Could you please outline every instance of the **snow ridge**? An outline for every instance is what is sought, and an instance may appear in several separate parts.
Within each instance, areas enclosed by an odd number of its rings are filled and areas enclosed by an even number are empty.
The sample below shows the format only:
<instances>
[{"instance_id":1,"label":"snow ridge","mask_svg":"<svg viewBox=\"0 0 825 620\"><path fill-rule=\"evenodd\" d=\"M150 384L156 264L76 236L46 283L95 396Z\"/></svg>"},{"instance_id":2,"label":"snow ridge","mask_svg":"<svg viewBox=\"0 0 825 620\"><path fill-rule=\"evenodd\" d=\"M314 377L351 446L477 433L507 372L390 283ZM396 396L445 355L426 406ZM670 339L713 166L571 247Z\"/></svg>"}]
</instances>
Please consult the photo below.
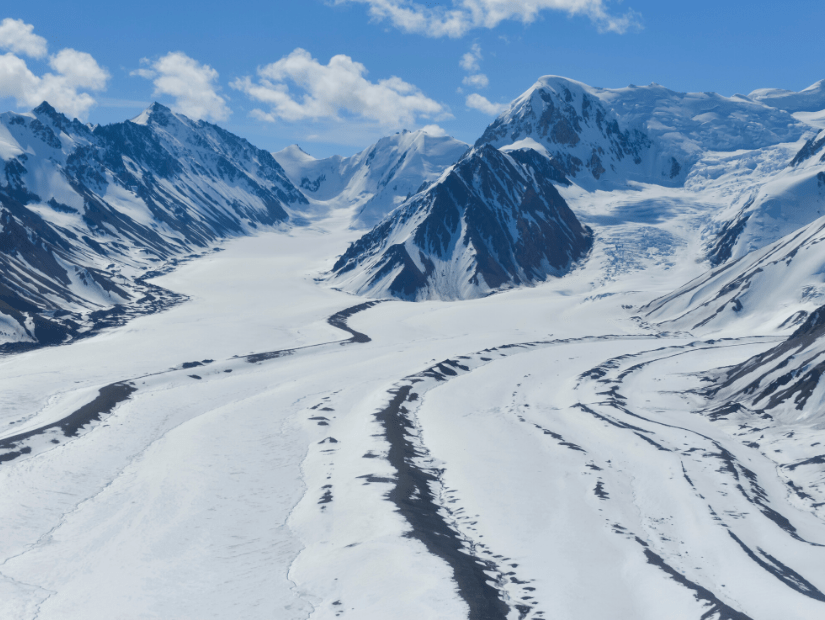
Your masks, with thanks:
<instances>
[{"instance_id":1,"label":"snow ridge","mask_svg":"<svg viewBox=\"0 0 825 620\"><path fill-rule=\"evenodd\" d=\"M405 131L384 138L361 152L346 158L338 156L317 160L294 145L274 154L294 184L303 190L317 209L351 208L353 227L371 227L410 196L420 191L423 185L435 181L445 169L456 162L470 146L449 136L434 135L425 130L411 132Z\"/></svg>"}]
</instances>

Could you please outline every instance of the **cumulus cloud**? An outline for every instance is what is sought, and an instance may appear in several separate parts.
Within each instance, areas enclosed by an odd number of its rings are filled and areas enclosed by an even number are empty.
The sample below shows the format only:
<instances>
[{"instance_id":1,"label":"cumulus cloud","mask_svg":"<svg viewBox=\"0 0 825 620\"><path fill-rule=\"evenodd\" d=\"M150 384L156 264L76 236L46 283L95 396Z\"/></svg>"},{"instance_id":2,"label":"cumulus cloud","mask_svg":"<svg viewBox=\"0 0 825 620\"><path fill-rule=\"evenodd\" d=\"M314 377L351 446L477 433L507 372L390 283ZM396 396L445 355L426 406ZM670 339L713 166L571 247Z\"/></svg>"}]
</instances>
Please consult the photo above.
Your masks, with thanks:
<instances>
[{"instance_id":1,"label":"cumulus cloud","mask_svg":"<svg viewBox=\"0 0 825 620\"><path fill-rule=\"evenodd\" d=\"M508 108L508 104L496 104L491 102L486 98L476 93L472 93L466 98L466 102L467 107L478 110L486 114L495 116Z\"/></svg>"},{"instance_id":2,"label":"cumulus cloud","mask_svg":"<svg viewBox=\"0 0 825 620\"><path fill-rule=\"evenodd\" d=\"M459 63L461 68L468 72L478 72L480 69L479 61L482 59L481 48L478 43L474 43L471 47L470 51L463 55Z\"/></svg>"},{"instance_id":3,"label":"cumulus cloud","mask_svg":"<svg viewBox=\"0 0 825 620\"><path fill-rule=\"evenodd\" d=\"M421 128L421 132L422 131L427 134L434 137L444 137L448 135L446 131L437 124L428 124Z\"/></svg>"},{"instance_id":4,"label":"cumulus cloud","mask_svg":"<svg viewBox=\"0 0 825 620\"><path fill-rule=\"evenodd\" d=\"M469 75L465 76L461 83L472 88L486 88L490 85L490 81L488 77L482 73L477 73L474 75Z\"/></svg>"},{"instance_id":5,"label":"cumulus cloud","mask_svg":"<svg viewBox=\"0 0 825 620\"><path fill-rule=\"evenodd\" d=\"M486 75L480 72L480 62L482 58L481 48L478 43L474 43L471 47L470 51L463 55L459 63L460 67L471 74L464 77L463 84L470 87L479 89L486 88L489 84L489 80Z\"/></svg>"},{"instance_id":6,"label":"cumulus cloud","mask_svg":"<svg viewBox=\"0 0 825 620\"><path fill-rule=\"evenodd\" d=\"M45 38L34 34L34 26L26 23L19 19L5 18L0 24L0 49L6 50L15 54L20 54L39 59L47 56L47 42Z\"/></svg>"},{"instance_id":7,"label":"cumulus cloud","mask_svg":"<svg viewBox=\"0 0 825 620\"><path fill-rule=\"evenodd\" d=\"M443 105L427 97L416 87L395 76L374 83L365 78L367 71L364 65L345 55L335 55L326 66L321 64L306 51L298 48L282 59L258 69L256 80L249 77L236 79L231 86L266 106L269 110L257 109L250 114L260 120L274 122L278 119L289 121L329 119L339 119L342 112L374 122L386 127L397 128L414 124L417 118L441 118L449 116ZM290 85L294 86L298 92L290 92Z\"/></svg>"},{"instance_id":8,"label":"cumulus cloud","mask_svg":"<svg viewBox=\"0 0 825 620\"><path fill-rule=\"evenodd\" d=\"M209 119L218 121L227 119L231 113L225 98L218 93L217 80L219 76L218 72L208 65L202 65L182 52L171 52L156 60L142 59L141 63L147 66L134 71L130 74L152 80L155 88L152 97L168 95L176 99L172 109L196 120Z\"/></svg>"},{"instance_id":9,"label":"cumulus cloud","mask_svg":"<svg viewBox=\"0 0 825 620\"><path fill-rule=\"evenodd\" d=\"M103 91L110 76L91 55L68 48L63 49L48 58L48 66L53 70L40 76L35 74L17 53L43 59L47 54L47 41L32 32L34 27L21 21L6 18L0 25L0 48L12 50L0 56L0 98L14 98L18 107L34 107L46 100L57 109L69 115L83 118L96 101L87 91Z\"/></svg>"},{"instance_id":10,"label":"cumulus cloud","mask_svg":"<svg viewBox=\"0 0 825 620\"><path fill-rule=\"evenodd\" d=\"M489 81L488 77L484 74L474 74L476 75L465 76L461 82L465 85L474 88L479 88L477 89L485 88L489 85Z\"/></svg>"},{"instance_id":11,"label":"cumulus cloud","mask_svg":"<svg viewBox=\"0 0 825 620\"><path fill-rule=\"evenodd\" d=\"M353 3L366 4L369 8L369 14L376 20L388 20L396 27L406 32L417 33L432 37L460 37L475 28L494 28L504 21L511 20L520 21L526 24L535 21L542 11L550 10L562 12L570 16L586 16L603 32L613 32L621 34L640 26L639 15L631 10L621 15L613 15L607 8L608 0L453 0L452 8L426 6L412 0L335 0L336 4Z\"/></svg>"}]
</instances>

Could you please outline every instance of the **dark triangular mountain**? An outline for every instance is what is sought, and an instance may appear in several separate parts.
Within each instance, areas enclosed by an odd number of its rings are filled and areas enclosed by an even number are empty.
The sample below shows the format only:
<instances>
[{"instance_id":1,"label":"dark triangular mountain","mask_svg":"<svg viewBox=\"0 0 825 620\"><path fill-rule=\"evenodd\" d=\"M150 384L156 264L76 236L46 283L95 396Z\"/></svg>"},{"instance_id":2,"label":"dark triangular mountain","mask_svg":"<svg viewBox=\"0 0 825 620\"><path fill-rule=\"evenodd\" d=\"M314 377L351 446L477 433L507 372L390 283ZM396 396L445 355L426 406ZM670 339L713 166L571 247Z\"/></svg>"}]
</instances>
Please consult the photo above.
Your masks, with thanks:
<instances>
[{"instance_id":1,"label":"dark triangular mountain","mask_svg":"<svg viewBox=\"0 0 825 620\"><path fill-rule=\"evenodd\" d=\"M411 198L350 247L333 267L332 281L346 290L370 296L391 296L411 300L434 299L463 299L483 296L495 290L540 282L551 276L562 276L574 263L588 252L592 242L592 231L581 225L551 182L561 176L550 160L530 148L506 155L490 145L482 145L469 152L433 184Z\"/></svg>"}]
</instances>

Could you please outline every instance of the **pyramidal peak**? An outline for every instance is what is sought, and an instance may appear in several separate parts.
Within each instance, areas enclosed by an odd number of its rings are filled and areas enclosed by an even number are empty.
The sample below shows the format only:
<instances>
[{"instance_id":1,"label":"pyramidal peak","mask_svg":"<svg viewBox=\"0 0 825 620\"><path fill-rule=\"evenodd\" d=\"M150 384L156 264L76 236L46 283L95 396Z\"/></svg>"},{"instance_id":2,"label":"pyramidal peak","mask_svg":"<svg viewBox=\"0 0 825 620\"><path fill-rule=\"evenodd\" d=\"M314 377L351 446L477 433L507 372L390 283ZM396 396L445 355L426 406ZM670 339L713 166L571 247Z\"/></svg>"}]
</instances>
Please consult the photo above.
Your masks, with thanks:
<instances>
[{"instance_id":1,"label":"pyramidal peak","mask_svg":"<svg viewBox=\"0 0 825 620\"><path fill-rule=\"evenodd\" d=\"M43 101L40 105L33 109L31 114L41 122L56 129L58 134L61 131L67 134L78 133L84 133L92 129L92 126L83 123L76 118L71 119L51 105L48 101Z\"/></svg>"},{"instance_id":2,"label":"pyramidal peak","mask_svg":"<svg viewBox=\"0 0 825 620\"><path fill-rule=\"evenodd\" d=\"M157 102L154 102L130 122L140 125L147 125L151 123L157 124L163 126L168 124L170 117L176 116L171 109Z\"/></svg>"},{"instance_id":3,"label":"pyramidal peak","mask_svg":"<svg viewBox=\"0 0 825 620\"><path fill-rule=\"evenodd\" d=\"M308 153L297 144L292 144L272 155L283 157L290 160L310 162L317 159Z\"/></svg>"},{"instance_id":4,"label":"pyramidal peak","mask_svg":"<svg viewBox=\"0 0 825 620\"><path fill-rule=\"evenodd\" d=\"M44 100L41 104L32 110L33 113L38 116L60 117L67 118L63 114L57 111L51 104Z\"/></svg>"}]
</instances>

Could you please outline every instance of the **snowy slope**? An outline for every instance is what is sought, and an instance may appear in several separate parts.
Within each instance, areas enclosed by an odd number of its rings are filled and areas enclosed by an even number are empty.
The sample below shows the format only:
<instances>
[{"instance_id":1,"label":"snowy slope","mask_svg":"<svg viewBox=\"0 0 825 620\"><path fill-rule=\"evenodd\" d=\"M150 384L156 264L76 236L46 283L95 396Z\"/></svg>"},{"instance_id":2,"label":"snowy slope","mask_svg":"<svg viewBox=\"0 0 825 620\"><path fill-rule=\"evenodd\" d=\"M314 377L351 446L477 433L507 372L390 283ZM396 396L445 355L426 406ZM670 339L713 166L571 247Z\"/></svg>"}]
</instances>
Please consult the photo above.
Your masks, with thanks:
<instances>
[{"instance_id":1,"label":"snowy slope","mask_svg":"<svg viewBox=\"0 0 825 620\"><path fill-rule=\"evenodd\" d=\"M470 146L449 136L435 135L424 129L412 132L405 131L383 138L363 151L347 158L336 156L320 160L315 159L295 145L273 154L294 184L302 189L313 202L326 209L353 208L353 227L371 227L406 199L421 190L423 184L432 182L439 177L443 170L457 161Z\"/></svg>"},{"instance_id":2,"label":"snowy slope","mask_svg":"<svg viewBox=\"0 0 825 620\"><path fill-rule=\"evenodd\" d=\"M0 123L4 202L0 233L3 276L1 329L19 340L37 332L38 311L10 308L22 289L49 299L67 293L75 264L98 265L97 242L115 267L77 274L72 304L109 303L135 288L145 264L166 268L210 240L258 226L261 234L237 239L157 278L188 302L64 346L0 357L0 596L0 617L28 620L107 620L120 617L316 620L550 620L811 620L825 617L825 310L825 215L815 213L824 137L792 120L782 134L783 112L740 97L681 95L654 86L607 92L582 86L570 99L586 93L620 128L612 133L579 119L581 144L599 145L614 164L597 182L586 165L571 175L552 128L500 145L480 145L440 172L364 236L350 225L362 203L341 199L349 182L330 158L330 172L294 148L280 154L289 177L306 168L309 201L281 202L285 214L311 215L314 223L280 232L258 220L276 212L247 197L252 181L277 197L277 183L265 184L256 151L233 150L217 129L147 113L135 120L153 137L144 144L127 126L113 143L77 127L52 132L66 150L71 136L91 154L68 166L45 129ZM752 197L753 213L727 257L713 244ZM652 143L639 165L616 153L635 126ZM670 180L664 154L695 149L695 161ZM180 205L181 221L163 222L149 206ZM553 108L573 126L564 91L559 85ZM220 156L250 178L230 183ZM99 227L83 221L88 202L100 206Z\"/></svg>"},{"instance_id":3,"label":"snowy slope","mask_svg":"<svg viewBox=\"0 0 825 620\"><path fill-rule=\"evenodd\" d=\"M808 315L804 321L787 339L776 346L729 369L722 375L718 385L713 387L711 392L718 401L724 403L734 402L761 413L766 413L790 423L800 420L821 424L825 399L825 384L821 381L825 368L825 306L821 306Z\"/></svg>"},{"instance_id":4,"label":"snowy slope","mask_svg":"<svg viewBox=\"0 0 825 620\"><path fill-rule=\"evenodd\" d=\"M779 170L764 177L748 191L743 193L732 203L731 207L717 214L715 219L721 223L708 248L708 256L713 264L720 264L730 258L739 258L754 250L761 248L815 220L825 213L825 131L821 131L805 142L794 156Z\"/></svg>"},{"instance_id":5,"label":"snowy slope","mask_svg":"<svg viewBox=\"0 0 825 620\"><path fill-rule=\"evenodd\" d=\"M825 275L823 271L822 244L825 240L825 216L762 249L750 253L737 260L729 261L641 308L645 320L657 323L660 327L716 332L729 329L737 333L770 333L787 331L804 321L807 315L821 305L825 296Z\"/></svg>"},{"instance_id":6,"label":"snowy slope","mask_svg":"<svg viewBox=\"0 0 825 620\"><path fill-rule=\"evenodd\" d=\"M799 139L809 127L784 111L777 110L742 96L726 97L712 93L677 93L656 84L618 89L595 88L563 77L544 76L519 97L487 129L476 144L489 143L500 148L527 138L541 143L578 185L590 189L622 186L634 181L674 186L683 184L692 167L704 152L754 149Z\"/></svg>"},{"instance_id":7,"label":"snowy slope","mask_svg":"<svg viewBox=\"0 0 825 620\"><path fill-rule=\"evenodd\" d=\"M545 157L532 149L518 150L505 154L488 145L482 145L469 152L434 183L410 199L349 248L334 265L331 282L345 290L377 297L389 295L410 300L433 299L465 299L483 296L494 290L514 286L535 284L551 276L562 276L591 246L592 231L581 225L550 181L559 173Z\"/></svg>"},{"instance_id":8,"label":"snowy slope","mask_svg":"<svg viewBox=\"0 0 825 620\"><path fill-rule=\"evenodd\" d=\"M70 120L45 103L29 114L0 114L0 219L2 223L0 255L4 276L1 311L4 315L0 344L21 341L54 343L89 329L90 316L141 300L150 307L154 297L139 279L140 274L165 262L205 249L218 240L287 222L288 209L306 204L306 199L291 183L270 154L215 126L201 121L196 123L156 103L134 120L95 128Z\"/></svg>"},{"instance_id":9,"label":"snowy slope","mask_svg":"<svg viewBox=\"0 0 825 620\"><path fill-rule=\"evenodd\" d=\"M750 93L749 98L772 107L790 112L816 112L825 110L825 80L820 80L802 91L796 92L779 89L758 89Z\"/></svg>"}]
</instances>

